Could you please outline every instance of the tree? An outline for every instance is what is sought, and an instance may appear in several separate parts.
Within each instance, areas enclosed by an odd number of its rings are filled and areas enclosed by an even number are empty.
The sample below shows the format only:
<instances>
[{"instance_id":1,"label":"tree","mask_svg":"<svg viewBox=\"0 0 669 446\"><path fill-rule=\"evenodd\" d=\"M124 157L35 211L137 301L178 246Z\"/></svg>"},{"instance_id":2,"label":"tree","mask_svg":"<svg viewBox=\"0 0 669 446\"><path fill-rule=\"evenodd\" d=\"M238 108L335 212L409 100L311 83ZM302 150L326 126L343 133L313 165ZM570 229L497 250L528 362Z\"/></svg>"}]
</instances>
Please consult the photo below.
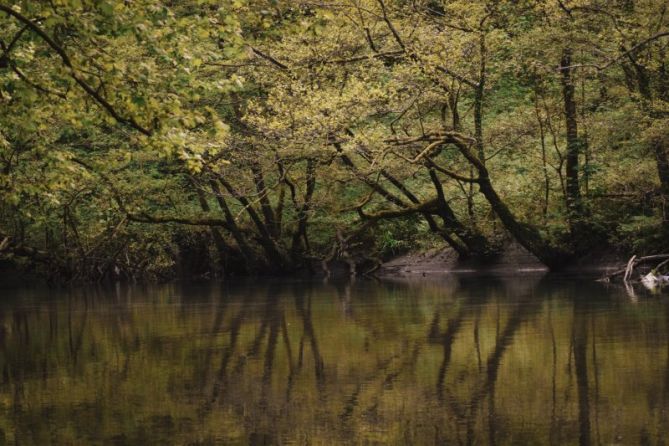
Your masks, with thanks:
<instances>
[{"instance_id":1,"label":"tree","mask_svg":"<svg viewBox=\"0 0 669 446\"><path fill-rule=\"evenodd\" d=\"M201 274L289 271L311 266L315 260L343 257L352 265L383 254L387 236L406 245L446 243L463 258L493 260L508 240L513 238L551 267L558 268L597 245L662 246L669 177L665 132L667 89L665 75L667 35L663 2L614 2L606 10L592 0L537 2L349 0L330 5L294 2L184 0L160 6L151 1L119 2L64 0L50 3L24 1L0 5L0 170L0 251L5 256L29 258L58 275L87 276L171 274L189 264ZM639 220L649 235L640 235Z\"/></svg>"}]
</instances>

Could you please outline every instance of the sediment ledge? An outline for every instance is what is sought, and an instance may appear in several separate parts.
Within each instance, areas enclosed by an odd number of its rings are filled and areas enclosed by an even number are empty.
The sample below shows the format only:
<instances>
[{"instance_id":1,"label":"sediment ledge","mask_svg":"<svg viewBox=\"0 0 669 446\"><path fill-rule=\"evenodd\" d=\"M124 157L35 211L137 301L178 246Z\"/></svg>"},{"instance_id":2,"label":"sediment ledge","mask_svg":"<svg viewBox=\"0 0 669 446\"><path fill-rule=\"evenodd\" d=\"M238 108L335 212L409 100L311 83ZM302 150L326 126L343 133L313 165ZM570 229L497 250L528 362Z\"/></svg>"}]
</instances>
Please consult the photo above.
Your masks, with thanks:
<instances>
[{"instance_id":1,"label":"sediment ledge","mask_svg":"<svg viewBox=\"0 0 669 446\"><path fill-rule=\"evenodd\" d=\"M456 252L449 248L442 248L416 253L410 253L399 256L384 263L374 275L381 277L397 277L419 275L431 275L453 273L479 273L502 274L547 273L549 269L533 255L517 243L509 243L503 250L499 258L493 261L484 263L475 261L459 260ZM590 274L603 273L616 270L625 260L625 255L610 251L593 252L582 258L575 261L572 265L565 269L565 272Z\"/></svg>"}]
</instances>

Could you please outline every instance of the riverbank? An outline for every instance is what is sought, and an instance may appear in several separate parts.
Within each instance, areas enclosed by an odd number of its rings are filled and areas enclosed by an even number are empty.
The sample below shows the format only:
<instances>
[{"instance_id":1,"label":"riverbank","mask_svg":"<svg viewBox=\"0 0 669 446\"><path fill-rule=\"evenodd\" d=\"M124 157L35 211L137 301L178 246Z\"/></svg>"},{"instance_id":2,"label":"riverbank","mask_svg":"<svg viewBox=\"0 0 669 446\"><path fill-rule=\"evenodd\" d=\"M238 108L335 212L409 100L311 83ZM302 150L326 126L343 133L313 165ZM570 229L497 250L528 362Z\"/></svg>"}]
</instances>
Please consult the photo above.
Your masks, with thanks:
<instances>
[{"instance_id":1,"label":"riverbank","mask_svg":"<svg viewBox=\"0 0 669 446\"><path fill-rule=\"evenodd\" d=\"M392 259L382 264L375 275L379 277L394 277L435 275L451 273L479 273L502 274L546 273L550 270L533 255L517 243L509 243L502 251L501 255L493 261L484 263L470 260L461 260L455 251L450 248L442 248L419 252L408 253ZM626 262L626 258L624 254L609 250L598 252L594 251L583 257L574 261L572 265L564 269L566 273L604 274L614 271Z\"/></svg>"},{"instance_id":2,"label":"riverbank","mask_svg":"<svg viewBox=\"0 0 669 446\"><path fill-rule=\"evenodd\" d=\"M501 255L493 261L485 262L470 260L461 260L453 249L441 247L425 251L411 252L394 257L382 263L379 268L368 275L384 279L411 277L436 276L453 273L464 274L498 274L503 275L530 274L542 274L550 272L548 268L518 243L510 242L502 251ZM562 272L570 274L582 274L592 276L603 276L619 269L626 264L629 256L623 253L617 253L611 250L594 251L575 261ZM37 273L15 267L8 261L0 266L0 284L8 286L45 279ZM138 281L157 282L214 280L211 274L199 275L188 275L182 271L172 276L157 278L140 278ZM350 276L350 265L342 260L335 260L328 263L329 278L342 278ZM319 277L326 275L321 262L314 262L311 267L295 271L288 275L296 278ZM357 273L362 274L371 269L372 265L358 265ZM109 277L102 281L128 280L122 277L115 279ZM276 275L260 273L259 277L273 277ZM236 276L240 278L247 276Z\"/></svg>"}]
</instances>

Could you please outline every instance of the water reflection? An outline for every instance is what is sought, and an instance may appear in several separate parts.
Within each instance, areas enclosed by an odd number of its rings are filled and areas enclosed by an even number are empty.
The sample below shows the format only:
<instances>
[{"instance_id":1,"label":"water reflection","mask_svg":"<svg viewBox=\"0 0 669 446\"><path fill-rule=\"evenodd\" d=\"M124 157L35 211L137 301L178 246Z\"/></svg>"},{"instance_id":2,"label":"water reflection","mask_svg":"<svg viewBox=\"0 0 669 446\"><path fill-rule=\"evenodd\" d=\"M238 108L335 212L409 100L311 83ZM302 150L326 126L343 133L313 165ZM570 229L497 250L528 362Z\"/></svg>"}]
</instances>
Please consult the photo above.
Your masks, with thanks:
<instances>
[{"instance_id":1,"label":"water reflection","mask_svg":"<svg viewBox=\"0 0 669 446\"><path fill-rule=\"evenodd\" d=\"M270 281L260 284L141 287L118 286L110 290L42 291L5 291L0 308L0 444L371 444L580 444L665 444L669 437L669 302L666 298L642 296L633 304L623 290L605 288L598 283L537 277L505 278L452 277L435 281L374 283L366 281L326 284Z\"/></svg>"}]
</instances>

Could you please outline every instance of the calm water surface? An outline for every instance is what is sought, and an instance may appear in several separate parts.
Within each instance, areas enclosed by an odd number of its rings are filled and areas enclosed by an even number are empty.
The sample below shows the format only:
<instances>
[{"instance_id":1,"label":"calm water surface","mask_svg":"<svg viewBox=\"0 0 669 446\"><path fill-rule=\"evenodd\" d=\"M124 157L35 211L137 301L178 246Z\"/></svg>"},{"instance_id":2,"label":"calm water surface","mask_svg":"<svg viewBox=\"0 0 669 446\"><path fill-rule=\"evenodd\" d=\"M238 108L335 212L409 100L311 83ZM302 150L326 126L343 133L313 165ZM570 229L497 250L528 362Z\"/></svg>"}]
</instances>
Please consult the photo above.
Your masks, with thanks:
<instances>
[{"instance_id":1,"label":"calm water surface","mask_svg":"<svg viewBox=\"0 0 669 446\"><path fill-rule=\"evenodd\" d=\"M0 444L36 445L99 444L254 444L429 444L554 445L665 444L669 442L669 295L629 297L623 290L588 281L528 276L507 278L457 277L409 282L370 282L341 283L258 281L223 285L118 286L105 289L49 290L0 290Z\"/></svg>"}]
</instances>

